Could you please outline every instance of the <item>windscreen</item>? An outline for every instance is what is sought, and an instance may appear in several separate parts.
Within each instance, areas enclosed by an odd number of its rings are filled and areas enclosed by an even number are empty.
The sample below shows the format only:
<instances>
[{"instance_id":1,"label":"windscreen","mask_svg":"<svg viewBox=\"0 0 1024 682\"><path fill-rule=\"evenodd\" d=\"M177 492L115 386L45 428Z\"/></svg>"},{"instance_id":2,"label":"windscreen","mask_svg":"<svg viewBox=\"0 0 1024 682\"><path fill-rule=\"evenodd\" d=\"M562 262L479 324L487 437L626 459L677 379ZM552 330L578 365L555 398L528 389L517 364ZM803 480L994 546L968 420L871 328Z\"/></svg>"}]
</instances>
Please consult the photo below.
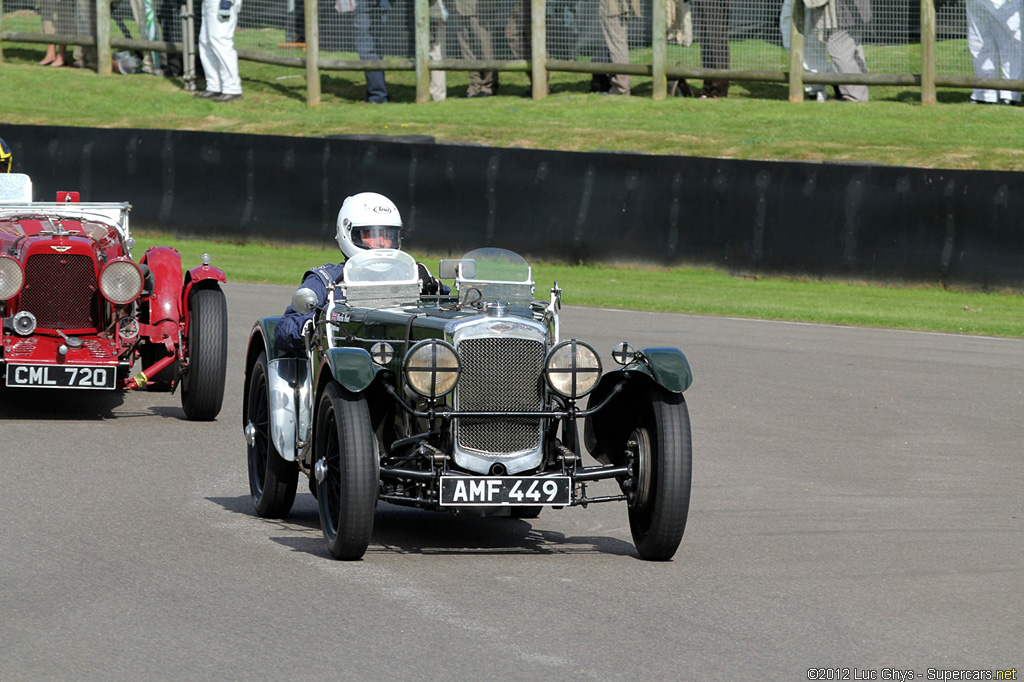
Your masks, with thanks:
<instances>
[{"instance_id":1,"label":"windscreen","mask_svg":"<svg viewBox=\"0 0 1024 682\"><path fill-rule=\"evenodd\" d=\"M484 248L474 250L462 256L462 260L472 260L475 264L475 271L472 276L465 278L476 281L499 282L529 283L531 276L530 268L526 260L517 253L505 249L495 248Z\"/></svg>"},{"instance_id":2,"label":"windscreen","mask_svg":"<svg viewBox=\"0 0 1024 682\"><path fill-rule=\"evenodd\" d=\"M360 252L347 261L344 268L344 280L346 284L370 284L419 282L419 277L416 263L411 255L401 251L390 249L374 249Z\"/></svg>"}]
</instances>

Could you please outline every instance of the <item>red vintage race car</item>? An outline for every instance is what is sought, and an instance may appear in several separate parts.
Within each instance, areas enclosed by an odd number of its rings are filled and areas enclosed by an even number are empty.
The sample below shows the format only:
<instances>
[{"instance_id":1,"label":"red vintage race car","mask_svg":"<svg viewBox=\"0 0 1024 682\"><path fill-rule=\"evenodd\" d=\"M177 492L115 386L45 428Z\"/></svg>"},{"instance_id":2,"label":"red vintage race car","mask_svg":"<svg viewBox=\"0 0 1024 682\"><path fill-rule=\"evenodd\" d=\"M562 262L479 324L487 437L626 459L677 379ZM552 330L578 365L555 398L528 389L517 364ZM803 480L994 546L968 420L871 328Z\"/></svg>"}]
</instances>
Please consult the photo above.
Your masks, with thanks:
<instances>
[{"instance_id":1,"label":"red vintage race car","mask_svg":"<svg viewBox=\"0 0 1024 682\"><path fill-rule=\"evenodd\" d=\"M213 420L220 411L223 399L227 348L227 309L220 283L227 281L222 271L210 265L205 254L202 264L183 272L180 254L170 247L150 247L138 262L132 259L128 203L79 202L76 192L59 192L55 202L31 202L31 181L24 175L0 173L0 314L3 324L0 352L0 384L8 389L0 400L11 399L15 389L78 389L129 390L145 387L172 391L180 387L182 408L189 420Z\"/></svg>"}]
</instances>

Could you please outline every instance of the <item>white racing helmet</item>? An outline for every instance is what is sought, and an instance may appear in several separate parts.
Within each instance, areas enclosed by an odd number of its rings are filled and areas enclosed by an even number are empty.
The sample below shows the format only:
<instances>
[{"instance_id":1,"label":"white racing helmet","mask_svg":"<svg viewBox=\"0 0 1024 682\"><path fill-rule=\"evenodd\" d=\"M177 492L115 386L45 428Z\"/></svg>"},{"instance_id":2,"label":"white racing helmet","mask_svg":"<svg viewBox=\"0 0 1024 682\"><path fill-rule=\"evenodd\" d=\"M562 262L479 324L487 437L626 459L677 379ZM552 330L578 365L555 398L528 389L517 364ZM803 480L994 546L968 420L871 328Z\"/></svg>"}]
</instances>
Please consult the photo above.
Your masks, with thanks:
<instances>
[{"instance_id":1,"label":"white racing helmet","mask_svg":"<svg viewBox=\"0 0 1024 682\"><path fill-rule=\"evenodd\" d=\"M363 192L346 198L338 215L336 239L344 255L349 258L364 250L376 248L401 249L401 238L402 220L396 205L385 196L372 192Z\"/></svg>"}]
</instances>

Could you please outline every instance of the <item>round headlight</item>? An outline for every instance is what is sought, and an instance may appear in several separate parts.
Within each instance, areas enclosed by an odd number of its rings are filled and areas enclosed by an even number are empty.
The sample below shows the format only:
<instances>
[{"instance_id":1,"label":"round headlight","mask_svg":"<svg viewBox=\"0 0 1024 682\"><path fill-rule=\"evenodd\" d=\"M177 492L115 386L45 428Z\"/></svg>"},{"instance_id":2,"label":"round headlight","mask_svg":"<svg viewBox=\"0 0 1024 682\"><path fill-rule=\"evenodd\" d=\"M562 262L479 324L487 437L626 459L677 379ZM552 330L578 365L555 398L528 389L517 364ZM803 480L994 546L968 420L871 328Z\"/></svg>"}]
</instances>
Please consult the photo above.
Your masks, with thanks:
<instances>
[{"instance_id":1,"label":"round headlight","mask_svg":"<svg viewBox=\"0 0 1024 682\"><path fill-rule=\"evenodd\" d=\"M18 294L21 289L24 282L24 273L19 263L14 259L3 255L0 259L0 301L6 300L11 298Z\"/></svg>"},{"instance_id":2,"label":"round headlight","mask_svg":"<svg viewBox=\"0 0 1024 682\"><path fill-rule=\"evenodd\" d=\"M100 277L100 290L104 297L112 303L120 305L129 303L137 298L141 293L144 281L142 273L138 266L131 260L116 260L107 264L102 271Z\"/></svg>"},{"instance_id":3,"label":"round headlight","mask_svg":"<svg viewBox=\"0 0 1024 682\"><path fill-rule=\"evenodd\" d=\"M449 344L442 341L431 339L416 344L407 354L404 363L406 383L417 393L428 398L436 398L451 392L457 383L460 371L460 362L455 349Z\"/></svg>"},{"instance_id":4,"label":"round headlight","mask_svg":"<svg viewBox=\"0 0 1024 682\"><path fill-rule=\"evenodd\" d=\"M561 395L575 399L586 395L595 387L601 375L601 364L597 353L590 345L574 339L558 343L549 353L546 362L545 374L548 383L553 390Z\"/></svg>"}]
</instances>

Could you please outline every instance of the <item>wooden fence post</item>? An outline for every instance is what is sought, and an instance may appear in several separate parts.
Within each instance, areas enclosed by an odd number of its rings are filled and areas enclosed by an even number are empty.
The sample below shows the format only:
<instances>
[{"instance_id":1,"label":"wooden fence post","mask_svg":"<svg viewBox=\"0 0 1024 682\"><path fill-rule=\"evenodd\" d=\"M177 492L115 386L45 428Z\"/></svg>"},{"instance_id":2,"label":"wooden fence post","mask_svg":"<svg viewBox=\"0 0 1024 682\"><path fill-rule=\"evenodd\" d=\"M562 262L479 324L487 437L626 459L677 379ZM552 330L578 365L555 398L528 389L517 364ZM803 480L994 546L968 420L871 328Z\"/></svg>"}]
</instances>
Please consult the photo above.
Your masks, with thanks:
<instances>
[{"instance_id":1,"label":"wooden fence post","mask_svg":"<svg viewBox=\"0 0 1024 682\"><path fill-rule=\"evenodd\" d=\"M793 0L792 5L790 32L789 89L789 101L798 103L804 101L804 91L803 72L805 41L804 31L805 19L805 8L803 0Z\"/></svg>"},{"instance_id":2,"label":"wooden fence post","mask_svg":"<svg viewBox=\"0 0 1024 682\"><path fill-rule=\"evenodd\" d=\"M936 35L936 15L933 0L921 0L920 10L921 26L921 99L922 105L933 105L937 103L936 88L937 62Z\"/></svg>"},{"instance_id":3,"label":"wooden fence post","mask_svg":"<svg viewBox=\"0 0 1024 682\"><path fill-rule=\"evenodd\" d=\"M112 64L111 34L110 29L111 18L110 9L110 0L95 0L95 7L96 19L95 30L97 69L98 75L111 75L113 71Z\"/></svg>"},{"instance_id":4,"label":"wooden fence post","mask_svg":"<svg viewBox=\"0 0 1024 682\"><path fill-rule=\"evenodd\" d=\"M667 80L665 71L667 63L667 0L652 0L652 96L655 101L665 99L667 92Z\"/></svg>"},{"instance_id":5,"label":"wooden fence post","mask_svg":"<svg viewBox=\"0 0 1024 682\"><path fill-rule=\"evenodd\" d=\"M429 87L431 74L428 65L430 58L430 19L429 0L414 0L414 47L416 86L415 103L425 103L430 101Z\"/></svg>"},{"instance_id":6,"label":"wooden fence post","mask_svg":"<svg viewBox=\"0 0 1024 682\"><path fill-rule=\"evenodd\" d=\"M305 62L307 101L307 106L318 106L321 102L321 84L318 66L319 58L319 47L318 0L305 0L304 5L305 38L306 42L305 53Z\"/></svg>"},{"instance_id":7,"label":"wooden fence post","mask_svg":"<svg viewBox=\"0 0 1024 682\"><path fill-rule=\"evenodd\" d=\"M537 99L544 99L548 94L548 82L546 38L546 0L528 0L531 4L531 36L532 98Z\"/></svg>"}]
</instances>

